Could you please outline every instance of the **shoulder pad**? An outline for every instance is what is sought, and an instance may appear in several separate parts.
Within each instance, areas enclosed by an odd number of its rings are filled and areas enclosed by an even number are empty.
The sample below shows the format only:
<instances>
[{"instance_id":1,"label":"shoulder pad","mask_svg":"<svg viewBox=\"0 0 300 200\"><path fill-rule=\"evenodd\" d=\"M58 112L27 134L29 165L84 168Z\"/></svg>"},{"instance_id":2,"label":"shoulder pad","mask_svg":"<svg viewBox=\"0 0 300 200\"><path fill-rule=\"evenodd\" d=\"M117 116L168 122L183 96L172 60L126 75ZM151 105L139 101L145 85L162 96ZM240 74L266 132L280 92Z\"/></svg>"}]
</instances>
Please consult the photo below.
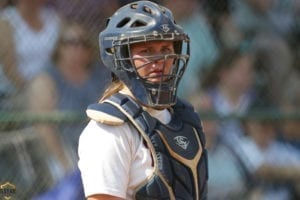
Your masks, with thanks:
<instances>
[{"instance_id":1,"label":"shoulder pad","mask_svg":"<svg viewBox=\"0 0 300 200\"><path fill-rule=\"evenodd\" d=\"M92 119L98 122L110 125L114 125L114 126L123 124L127 118L119 109L112 105L104 102L105 103L97 103L89 105L86 111L87 116Z\"/></svg>"}]
</instances>

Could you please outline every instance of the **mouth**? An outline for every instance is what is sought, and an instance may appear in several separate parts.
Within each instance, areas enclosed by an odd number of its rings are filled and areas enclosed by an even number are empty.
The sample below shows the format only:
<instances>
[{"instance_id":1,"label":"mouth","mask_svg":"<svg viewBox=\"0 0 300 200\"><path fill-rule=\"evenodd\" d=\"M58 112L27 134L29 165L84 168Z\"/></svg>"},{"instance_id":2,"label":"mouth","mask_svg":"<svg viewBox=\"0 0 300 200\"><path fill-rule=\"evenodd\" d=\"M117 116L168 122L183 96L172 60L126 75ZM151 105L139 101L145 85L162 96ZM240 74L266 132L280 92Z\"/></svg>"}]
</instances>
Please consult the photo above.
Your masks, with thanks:
<instances>
[{"instance_id":1,"label":"mouth","mask_svg":"<svg viewBox=\"0 0 300 200\"><path fill-rule=\"evenodd\" d=\"M167 78L163 71L161 70L155 70L157 71L153 71L148 74L146 79L149 81L157 83L163 81Z\"/></svg>"},{"instance_id":2,"label":"mouth","mask_svg":"<svg viewBox=\"0 0 300 200\"><path fill-rule=\"evenodd\" d=\"M164 74L162 70L157 70L150 72L148 75L148 77L158 78L163 76Z\"/></svg>"},{"instance_id":3,"label":"mouth","mask_svg":"<svg viewBox=\"0 0 300 200\"><path fill-rule=\"evenodd\" d=\"M148 77L151 78L163 78L166 74L164 70L162 69L155 69L153 70L148 73Z\"/></svg>"}]
</instances>

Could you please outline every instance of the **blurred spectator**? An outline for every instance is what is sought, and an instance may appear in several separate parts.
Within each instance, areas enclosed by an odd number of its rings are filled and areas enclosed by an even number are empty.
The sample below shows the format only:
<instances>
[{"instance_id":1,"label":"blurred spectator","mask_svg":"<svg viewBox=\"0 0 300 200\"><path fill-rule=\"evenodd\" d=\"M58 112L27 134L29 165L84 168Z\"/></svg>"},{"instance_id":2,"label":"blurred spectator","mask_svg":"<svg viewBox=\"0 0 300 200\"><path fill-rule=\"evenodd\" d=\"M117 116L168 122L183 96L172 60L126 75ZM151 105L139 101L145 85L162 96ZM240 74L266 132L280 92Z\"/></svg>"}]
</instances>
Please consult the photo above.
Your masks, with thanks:
<instances>
[{"instance_id":1,"label":"blurred spectator","mask_svg":"<svg viewBox=\"0 0 300 200\"><path fill-rule=\"evenodd\" d=\"M300 89L299 91L300 85L300 73L296 71L294 71L293 75L290 76L289 80L286 81L286 85L285 83L284 86L285 89L281 98L280 105L281 111L288 116L286 120L285 118L282 123L283 125L283 136L285 140L300 150L300 117L299 119L300 113Z\"/></svg>"},{"instance_id":2,"label":"blurred spectator","mask_svg":"<svg viewBox=\"0 0 300 200\"><path fill-rule=\"evenodd\" d=\"M299 2L294 0L232 0L233 14L236 23L241 30L245 34L249 37L254 37L258 34L267 32L280 37L287 41L292 42L295 38L295 33L299 32L299 23L297 18L299 14L300 6Z\"/></svg>"},{"instance_id":3,"label":"blurred spectator","mask_svg":"<svg viewBox=\"0 0 300 200\"><path fill-rule=\"evenodd\" d=\"M272 118L264 118L264 116L260 116L257 114L267 114L263 111L273 110L275 109L270 102L260 98L252 104L249 112L257 115L246 118L244 122L245 131L247 136L242 140L241 140L239 145L235 145L235 150L240 154L242 159L250 172L252 172L256 180L255 185L260 195L259 199L282 200L296 199L300 191L295 191L295 186L299 185L300 181L300 151L294 148L288 144L278 140L279 135L278 122L273 120Z\"/></svg>"},{"instance_id":4,"label":"blurred spectator","mask_svg":"<svg viewBox=\"0 0 300 200\"><path fill-rule=\"evenodd\" d=\"M2 10L0 17L0 68L0 92L2 97L9 99L6 102L10 103L23 98L8 98L16 94L20 95L27 83L29 81L45 69L46 65L50 60L57 39L60 26L60 21L55 12L50 8L46 6L46 0L17 0L14 6L9 6Z\"/></svg>"},{"instance_id":5,"label":"blurred spectator","mask_svg":"<svg viewBox=\"0 0 300 200\"><path fill-rule=\"evenodd\" d=\"M89 30L90 37L93 37L94 41L97 41L99 32L103 29L106 23L107 18L119 7L119 0L83 0L85 1L79 0L51 0L50 2L56 9L60 15L62 17L67 20L75 20L83 24L85 28ZM99 46L95 43L95 47Z\"/></svg>"},{"instance_id":6,"label":"blurred spectator","mask_svg":"<svg viewBox=\"0 0 300 200\"><path fill-rule=\"evenodd\" d=\"M203 10L206 14L208 21L212 28L213 34L217 43L220 49L221 48L235 48L239 46L246 39L243 32L240 30L234 19L232 15L232 10L231 0L221 0L223 1L215 0L203 0L202 2Z\"/></svg>"},{"instance_id":7,"label":"blurred spectator","mask_svg":"<svg viewBox=\"0 0 300 200\"><path fill-rule=\"evenodd\" d=\"M45 68L47 62L49 62L58 35L58 31L60 27L60 21L53 10L45 6L44 0L5 0L1 2L0 19L0 112L6 111L9 115L13 111L20 111L24 105L24 98L23 94L28 82ZM0 183L9 182L16 185L20 190L14 197L17 199L29 199L32 194L39 192L49 186L52 180L48 170L48 160L44 159L45 148L39 142L31 128L22 129L19 123L1 123L0 130L1 141L0 148L0 170L2 173ZM5 115L1 114L2 119L7 119Z\"/></svg>"},{"instance_id":8,"label":"blurred spectator","mask_svg":"<svg viewBox=\"0 0 300 200\"><path fill-rule=\"evenodd\" d=\"M235 152L232 146L227 144L220 135L221 130L218 126L218 122L213 119L202 120L204 130L206 137L206 141L208 153L209 169L208 196L208 200L231 199L247 199L255 193L252 191L253 183L252 176L240 158L239 154ZM212 112L213 106L208 99L202 101L198 108L202 112Z\"/></svg>"},{"instance_id":9,"label":"blurred spectator","mask_svg":"<svg viewBox=\"0 0 300 200\"><path fill-rule=\"evenodd\" d=\"M206 101L210 101L213 107L213 111L222 116L239 115L245 113L256 94L255 85L255 80L254 57L251 52L241 49L225 49L220 55L220 56L214 64L208 71L201 83L202 89L201 93L196 93L192 101L196 105L205 99ZM243 130L238 119L227 119L229 120L220 121L219 125L221 129L221 135L227 142L234 143L243 135Z\"/></svg>"},{"instance_id":10,"label":"blurred spectator","mask_svg":"<svg viewBox=\"0 0 300 200\"><path fill-rule=\"evenodd\" d=\"M262 32L271 32L271 33L275 31L273 26L272 25L270 15L270 11L273 5L273 0L231 0L233 9L232 15L234 19L235 22L239 28L246 36L247 37L255 37L256 34Z\"/></svg>"},{"instance_id":11,"label":"blurred spectator","mask_svg":"<svg viewBox=\"0 0 300 200\"><path fill-rule=\"evenodd\" d=\"M109 76L106 72L104 66L95 65L93 58L93 54L94 49L88 33L80 24L71 22L64 24L54 55L54 63L49 66L44 72L36 77L29 85L28 94L29 110L35 113L45 114L57 111L70 112L77 112L84 116L85 110L88 105L98 100L98 95L102 93L106 83L105 82ZM80 133L84 127L84 123L80 123L76 122L65 122L60 124L42 123L36 124L36 129L42 140L47 146L54 161L59 161L52 163L59 169L53 173L61 179L65 171L75 170L77 163L77 145Z\"/></svg>"},{"instance_id":12,"label":"blurred spectator","mask_svg":"<svg viewBox=\"0 0 300 200\"><path fill-rule=\"evenodd\" d=\"M257 78L261 92L267 98L272 100L272 103L278 105L280 98L285 90L286 89L284 85L289 78L291 74L293 57L293 53L285 40L272 34L264 33L260 33L253 41L253 49L255 49L256 56L256 60Z\"/></svg>"},{"instance_id":13,"label":"blurred spectator","mask_svg":"<svg viewBox=\"0 0 300 200\"><path fill-rule=\"evenodd\" d=\"M191 53L190 58L187 69L185 72L184 77L181 81L178 91L178 95L184 98L188 98L197 91L199 86L198 81L200 72L204 66L211 64L214 60L218 53L218 47L211 29L209 22L200 6L198 0L191 0L188 2L180 0L173 0L171 1L165 1L164 3L166 7L173 11L176 22L181 25L186 32L189 36L191 41L190 45Z\"/></svg>"},{"instance_id":14,"label":"blurred spectator","mask_svg":"<svg viewBox=\"0 0 300 200\"><path fill-rule=\"evenodd\" d=\"M243 34L245 39L253 44L253 49L257 54L257 60L256 67L258 70L258 79L260 86L261 93L268 96L272 101L273 103L278 104L283 92L285 88L283 87L285 80L289 78L293 54L291 47L297 43L295 39L298 29L296 22L297 9L298 10L296 1L292 0L286 0L282 1L276 0L241 0L232 0L232 17L234 22Z\"/></svg>"},{"instance_id":15,"label":"blurred spectator","mask_svg":"<svg viewBox=\"0 0 300 200\"><path fill-rule=\"evenodd\" d=\"M250 44L252 47L251 51L257 54L258 62L256 62L256 66L259 70L259 74L257 76L261 92L273 98L273 102L277 103L282 91L284 90L283 85L284 80L288 78L291 62L292 53L289 44L283 34L279 33L279 27L274 25L272 21L276 21L274 16L279 15L286 15L287 11L282 8L277 8L279 3L277 0L267 0L263 1L259 0L244 0L240 1L236 0L226 0L222 1L212 0L203 0L203 5L213 29L220 48L235 48L239 46ZM289 2L286 9L291 9L291 4L296 4L288 0L287 1ZM291 33L294 28L290 27L288 32ZM289 14L294 17L295 12ZM285 20L281 16L280 20Z\"/></svg>"},{"instance_id":16,"label":"blurred spectator","mask_svg":"<svg viewBox=\"0 0 300 200\"><path fill-rule=\"evenodd\" d=\"M30 199L31 196L40 192L51 186L53 180L49 168L48 164L49 160L45 158L47 151L36 135L32 128L28 127L28 128L17 129L1 131L0 133L1 137L0 144L0 170L1 174L0 179L0 183L1 185L7 182L16 185L17 192L11 197L14 199ZM0 199L4 199L4 193L0 193Z\"/></svg>"},{"instance_id":17,"label":"blurred spectator","mask_svg":"<svg viewBox=\"0 0 300 200\"><path fill-rule=\"evenodd\" d=\"M299 19L300 4L298 0L273 0L273 3L270 12L270 22L274 27L276 31L276 33L286 40L290 42L292 44L296 38L295 39L296 34L299 30Z\"/></svg>"}]
</instances>

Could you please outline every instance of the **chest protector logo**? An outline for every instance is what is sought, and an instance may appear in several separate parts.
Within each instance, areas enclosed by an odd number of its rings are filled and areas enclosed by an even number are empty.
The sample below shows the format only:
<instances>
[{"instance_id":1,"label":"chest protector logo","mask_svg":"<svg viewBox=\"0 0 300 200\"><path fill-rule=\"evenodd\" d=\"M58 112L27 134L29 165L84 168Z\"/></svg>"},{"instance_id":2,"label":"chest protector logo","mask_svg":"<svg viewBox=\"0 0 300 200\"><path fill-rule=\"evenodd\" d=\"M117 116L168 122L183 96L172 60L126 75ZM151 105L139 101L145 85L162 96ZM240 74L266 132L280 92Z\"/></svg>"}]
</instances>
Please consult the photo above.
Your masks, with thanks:
<instances>
[{"instance_id":1,"label":"chest protector logo","mask_svg":"<svg viewBox=\"0 0 300 200\"><path fill-rule=\"evenodd\" d=\"M183 136L176 136L175 138L174 136L174 140L178 146L179 146L185 150L186 150L190 142L187 137Z\"/></svg>"}]
</instances>

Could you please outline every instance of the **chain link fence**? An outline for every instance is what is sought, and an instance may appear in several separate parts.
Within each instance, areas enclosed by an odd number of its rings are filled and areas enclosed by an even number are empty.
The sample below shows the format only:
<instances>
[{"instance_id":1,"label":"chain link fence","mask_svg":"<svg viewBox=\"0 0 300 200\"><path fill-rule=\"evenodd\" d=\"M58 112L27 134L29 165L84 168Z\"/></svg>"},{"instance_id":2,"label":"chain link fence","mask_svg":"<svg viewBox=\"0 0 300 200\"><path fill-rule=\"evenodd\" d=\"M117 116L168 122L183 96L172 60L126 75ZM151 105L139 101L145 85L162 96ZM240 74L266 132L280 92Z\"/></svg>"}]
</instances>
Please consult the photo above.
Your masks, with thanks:
<instances>
[{"instance_id":1,"label":"chain link fence","mask_svg":"<svg viewBox=\"0 0 300 200\"><path fill-rule=\"evenodd\" d=\"M210 175L209 184L209 199L298 199L300 192L300 161L299 154L300 120L299 36L300 3L296 0L221 0L192 0L188 1L176 0L158 1L170 8L174 13L176 22L182 26L191 38L191 58L178 93L180 97L190 100L199 111L207 137ZM40 71L32 76L19 67L26 67L38 60L52 61L55 47L59 45L59 34L67 24L75 21L87 30L86 35L93 43L95 50L95 66L103 68L99 58L97 36L105 25L106 19L121 5L130 1L106 0L49 0L42 6L37 3L23 3L23 0L15 1L5 0L1 2L0 43L0 199L47 199L47 194L50 199L84 199L76 165L77 153L76 142L82 129L88 120L85 115L86 102L82 101L81 107L56 107L48 108L53 102L40 103L52 90L51 85L47 88L43 88L41 94L31 98L28 92L32 87L31 83L47 69L41 67ZM223 53L232 49L238 50L243 56L245 51L250 54L252 70L244 73L237 68L234 72L217 64L221 59ZM270 142L258 138L273 135L274 141L282 142L269 148L269 153L259 149L260 142ZM19 12L33 11L41 6L42 18L22 18L22 16L35 17L26 13L21 16ZM60 157L54 157L52 153L60 149L68 159L61 162ZM221 90L228 93L216 93L212 88L226 88L226 84L237 90ZM230 94L229 99L234 97L239 92L238 104L231 104L225 97ZM266 163L273 166L277 163L283 168L263 170ZM100 87L104 87L111 77L106 75L102 76ZM235 63L248 66L247 62L221 60L228 65ZM42 30L47 32L58 31L44 37L37 34ZM238 130L244 134L237 137L231 134ZM54 48L45 51L39 48L52 45ZM60 19L57 27L50 23L57 23L49 18ZM24 56L32 56L31 51L40 53L28 59ZM40 51L48 54L48 59L41 55ZM55 138L48 137L49 129ZM49 143L57 138L60 143ZM227 132L229 137L218 136ZM46 46L35 45L42 41ZM72 100L81 102L75 95ZM251 88L251 98L247 99L249 92ZM280 150L288 154L277 154ZM249 82L250 72L253 78ZM252 125L253 121L261 124ZM45 29L54 26L53 30ZM219 66L221 70L213 70ZM242 88L248 92L242 93ZM274 173L266 173L274 170Z\"/></svg>"}]
</instances>

